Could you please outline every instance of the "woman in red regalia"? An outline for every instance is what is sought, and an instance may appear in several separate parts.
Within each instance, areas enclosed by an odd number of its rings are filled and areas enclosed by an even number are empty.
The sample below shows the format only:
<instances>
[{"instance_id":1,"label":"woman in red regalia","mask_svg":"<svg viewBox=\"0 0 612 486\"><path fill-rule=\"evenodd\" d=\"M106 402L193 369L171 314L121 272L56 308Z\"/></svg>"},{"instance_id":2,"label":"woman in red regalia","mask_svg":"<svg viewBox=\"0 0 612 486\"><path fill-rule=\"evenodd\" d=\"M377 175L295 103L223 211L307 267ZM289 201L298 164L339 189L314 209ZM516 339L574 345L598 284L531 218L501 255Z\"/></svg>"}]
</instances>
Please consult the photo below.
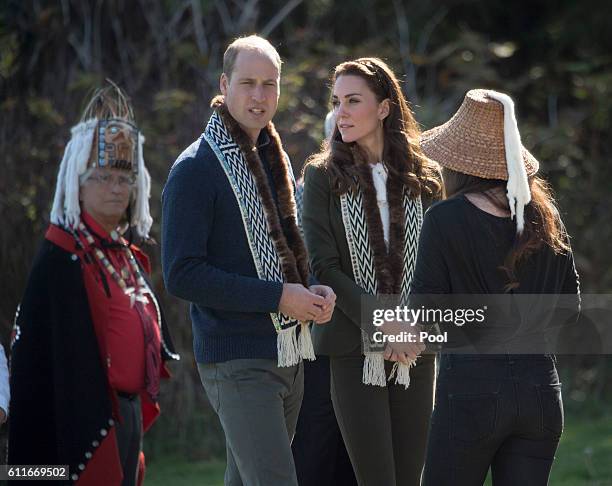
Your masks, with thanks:
<instances>
[{"instance_id":1,"label":"woman in red regalia","mask_svg":"<svg viewBox=\"0 0 612 486\"><path fill-rule=\"evenodd\" d=\"M158 302L148 278L150 267L146 254L126 239L130 234L146 241L152 222L149 210L150 177L144 164L142 148L144 138L135 125L131 105L119 88L112 84L94 93L79 124L74 127L60 166L49 228L32 268L15 324L11 366L11 412L9 430L9 464L69 465L67 482L82 485L133 485L142 483L144 471L142 436L160 412L157 402L160 377L169 377L163 361L180 358L175 352Z\"/></svg>"}]
</instances>

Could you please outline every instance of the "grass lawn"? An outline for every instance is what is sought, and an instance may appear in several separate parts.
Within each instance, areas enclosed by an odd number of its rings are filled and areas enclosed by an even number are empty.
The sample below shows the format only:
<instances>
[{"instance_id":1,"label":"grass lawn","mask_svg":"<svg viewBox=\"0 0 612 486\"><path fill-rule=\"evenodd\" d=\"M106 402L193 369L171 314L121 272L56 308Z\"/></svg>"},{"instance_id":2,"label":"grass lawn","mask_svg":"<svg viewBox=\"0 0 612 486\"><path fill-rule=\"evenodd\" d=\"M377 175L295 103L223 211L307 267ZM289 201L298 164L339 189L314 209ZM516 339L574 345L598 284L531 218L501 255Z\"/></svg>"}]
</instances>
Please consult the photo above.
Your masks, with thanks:
<instances>
[{"instance_id":1,"label":"grass lawn","mask_svg":"<svg viewBox=\"0 0 612 486\"><path fill-rule=\"evenodd\" d=\"M574 416L566 417L566 427L557 454L550 482L551 486L612 486L612 418L604 417L593 420L579 419ZM148 463L145 485L150 486L223 486L224 461L188 462L180 458L168 458Z\"/></svg>"},{"instance_id":2,"label":"grass lawn","mask_svg":"<svg viewBox=\"0 0 612 486\"><path fill-rule=\"evenodd\" d=\"M223 486L223 479L225 467L225 461L188 462L183 459L178 458L161 460L147 464L144 486L189 486L193 485L210 486Z\"/></svg>"}]
</instances>

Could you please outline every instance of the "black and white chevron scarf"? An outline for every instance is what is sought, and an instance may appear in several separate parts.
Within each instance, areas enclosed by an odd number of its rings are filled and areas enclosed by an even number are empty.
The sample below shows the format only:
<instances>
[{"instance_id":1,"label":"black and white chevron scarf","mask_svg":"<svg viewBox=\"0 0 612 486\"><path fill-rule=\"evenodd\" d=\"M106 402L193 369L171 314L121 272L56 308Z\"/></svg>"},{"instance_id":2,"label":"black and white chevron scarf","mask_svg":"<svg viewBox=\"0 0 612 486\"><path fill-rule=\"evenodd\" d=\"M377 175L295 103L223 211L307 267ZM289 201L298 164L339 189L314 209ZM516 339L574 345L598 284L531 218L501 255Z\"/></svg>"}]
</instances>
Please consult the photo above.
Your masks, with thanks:
<instances>
[{"instance_id":1,"label":"black and white chevron scarf","mask_svg":"<svg viewBox=\"0 0 612 486\"><path fill-rule=\"evenodd\" d=\"M382 223L376 202L375 191L370 170L366 164L360 171L360 176L353 187L340 196L342 216L352 263L352 268L356 283L371 295L399 294L401 303L406 304L417 255L418 240L423 218L421 196L411 199L407 190L390 176L387 181L387 192L390 211L390 244L388 249L382 239ZM385 345L371 341L369 333L362 329L362 341L365 358L362 383L381 386L386 386L386 378L383 353ZM409 365L395 363L390 379L395 375L396 382L407 387L409 383ZM399 265L394 265L394 261L403 262ZM403 237L403 241L392 241ZM401 276L397 270L401 265Z\"/></svg>"}]
</instances>

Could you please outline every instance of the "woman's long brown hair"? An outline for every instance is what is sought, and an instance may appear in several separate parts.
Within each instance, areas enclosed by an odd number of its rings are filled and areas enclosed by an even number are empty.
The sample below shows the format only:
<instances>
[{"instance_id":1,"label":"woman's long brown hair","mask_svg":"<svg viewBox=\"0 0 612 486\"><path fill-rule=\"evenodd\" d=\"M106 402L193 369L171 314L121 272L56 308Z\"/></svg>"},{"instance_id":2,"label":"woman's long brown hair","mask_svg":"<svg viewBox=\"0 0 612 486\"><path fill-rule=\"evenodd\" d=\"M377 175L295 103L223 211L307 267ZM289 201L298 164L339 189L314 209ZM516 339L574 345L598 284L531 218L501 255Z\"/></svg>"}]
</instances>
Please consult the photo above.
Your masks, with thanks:
<instances>
[{"instance_id":1,"label":"woman's long brown hair","mask_svg":"<svg viewBox=\"0 0 612 486\"><path fill-rule=\"evenodd\" d=\"M531 255L546 245L556 253L565 253L570 251L569 238L560 217L550 185L541 177L535 175L529 178L529 183L531 194L531 201L525 208L524 216L525 224L523 232L516 236L512 247L500 269L504 271L508 277L509 282L506 286L507 291L517 288L519 284L517 271L521 264ZM470 193L480 193L499 209L509 211L509 207L505 192L506 181L485 179L457 172L444 167L442 171L447 197Z\"/></svg>"},{"instance_id":2,"label":"woman's long brown hair","mask_svg":"<svg viewBox=\"0 0 612 486\"><path fill-rule=\"evenodd\" d=\"M332 86L341 75L351 75L363 78L379 102L389 99L389 114L383 121L384 142L383 159L390 177L397 178L409 191L410 197L414 198L422 194L434 198L441 194L442 183L438 165L427 158L422 152L419 142L420 131L401 89L397 78L385 62L377 58L361 58L356 60L342 63L335 67L332 79ZM355 178L359 178L358 165L364 163L367 159L365 152L354 142L344 144L336 124L330 139L324 142L321 151L309 158L305 165L324 165L329 173L334 193L338 195L345 193L354 185Z\"/></svg>"}]
</instances>

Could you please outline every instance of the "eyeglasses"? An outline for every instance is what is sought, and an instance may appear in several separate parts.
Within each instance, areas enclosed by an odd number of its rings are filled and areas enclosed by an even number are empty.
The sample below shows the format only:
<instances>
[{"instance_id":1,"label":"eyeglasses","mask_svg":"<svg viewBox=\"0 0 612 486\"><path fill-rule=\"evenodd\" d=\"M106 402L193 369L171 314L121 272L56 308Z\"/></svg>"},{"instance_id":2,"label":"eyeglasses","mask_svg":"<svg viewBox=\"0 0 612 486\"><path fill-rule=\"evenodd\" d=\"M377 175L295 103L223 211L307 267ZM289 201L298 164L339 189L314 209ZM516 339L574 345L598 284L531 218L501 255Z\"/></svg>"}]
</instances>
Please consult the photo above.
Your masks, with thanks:
<instances>
[{"instance_id":1,"label":"eyeglasses","mask_svg":"<svg viewBox=\"0 0 612 486\"><path fill-rule=\"evenodd\" d=\"M112 187L116 182L121 188L132 187L136 184L136 179L134 175L120 175L116 177L111 174L105 173L107 174L93 174L87 179L93 181L101 185Z\"/></svg>"}]
</instances>

